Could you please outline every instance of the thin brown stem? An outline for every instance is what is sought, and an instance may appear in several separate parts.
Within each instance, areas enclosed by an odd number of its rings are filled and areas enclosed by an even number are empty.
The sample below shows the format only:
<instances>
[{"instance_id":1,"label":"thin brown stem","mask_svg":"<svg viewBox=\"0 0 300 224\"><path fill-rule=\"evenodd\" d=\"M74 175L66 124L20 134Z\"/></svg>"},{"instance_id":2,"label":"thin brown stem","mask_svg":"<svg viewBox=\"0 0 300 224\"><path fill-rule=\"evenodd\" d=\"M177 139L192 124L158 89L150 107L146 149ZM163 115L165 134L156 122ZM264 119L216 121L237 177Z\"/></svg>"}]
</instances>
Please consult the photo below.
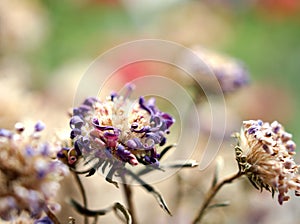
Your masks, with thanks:
<instances>
[{"instance_id":1,"label":"thin brown stem","mask_svg":"<svg viewBox=\"0 0 300 224\"><path fill-rule=\"evenodd\" d=\"M72 172L76 181L77 184L79 188L80 192L82 196L83 204L84 208L87 208L88 205L87 200L86 193L84 187L80 178L78 174L74 172ZM84 216L84 224L89 224L89 221L87 216L85 214Z\"/></svg>"},{"instance_id":2,"label":"thin brown stem","mask_svg":"<svg viewBox=\"0 0 300 224\"><path fill-rule=\"evenodd\" d=\"M241 172L239 172L235 174L226 178L220 182L215 185L211 187L207 194L206 193L205 199L200 209L192 223L195 224L200 222L205 212L211 201L215 196L220 189L226 184L230 183L234 180L242 176L244 174Z\"/></svg>"},{"instance_id":3,"label":"thin brown stem","mask_svg":"<svg viewBox=\"0 0 300 224\"><path fill-rule=\"evenodd\" d=\"M46 208L45 206L44 211L49 218L50 218L53 223L54 224L61 224L57 217L55 215L47 206Z\"/></svg>"},{"instance_id":4,"label":"thin brown stem","mask_svg":"<svg viewBox=\"0 0 300 224\"><path fill-rule=\"evenodd\" d=\"M136 224L137 222L135 210L133 201L132 196L132 191L131 186L127 184L126 179L127 178L123 175L121 175L122 181L123 182L122 187L123 191L126 201L126 203L132 219L132 224Z\"/></svg>"}]
</instances>

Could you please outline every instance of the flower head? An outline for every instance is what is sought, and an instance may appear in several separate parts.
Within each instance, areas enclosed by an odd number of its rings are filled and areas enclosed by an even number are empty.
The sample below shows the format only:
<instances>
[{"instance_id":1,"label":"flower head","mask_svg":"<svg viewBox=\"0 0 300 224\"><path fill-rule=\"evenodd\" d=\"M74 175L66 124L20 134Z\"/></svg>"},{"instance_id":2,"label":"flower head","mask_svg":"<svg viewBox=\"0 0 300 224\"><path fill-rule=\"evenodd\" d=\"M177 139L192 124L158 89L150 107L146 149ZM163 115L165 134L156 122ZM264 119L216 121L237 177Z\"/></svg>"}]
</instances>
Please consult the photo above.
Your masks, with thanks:
<instances>
[{"instance_id":1,"label":"flower head","mask_svg":"<svg viewBox=\"0 0 300 224\"><path fill-rule=\"evenodd\" d=\"M51 157L56 147L49 144L41 142L40 137L40 133L44 128L43 122L38 122L28 136L25 132L25 126L18 122L15 126L15 131L0 129L0 218L6 220L13 220L23 212L27 212L31 218L38 219L42 214L45 208L55 211L60 209L60 205L53 200L59 187L59 180L68 173L68 168L60 161Z\"/></svg>"},{"instance_id":2,"label":"flower head","mask_svg":"<svg viewBox=\"0 0 300 224\"><path fill-rule=\"evenodd\" d=\"M216 77L220 85L223 92L226 93L233 92L248 84L249 82L249 75L247 70L244 64L240 61L234 58L224 55L218 53L204 48L197 47L194 52L209 66Z\"/></svg>"},{"instance_id":3,"label":"flower head","mask_svg":"<svg viewBox=\"0 0 300 224\"><path fill-rule=\"evenodd\" d=\"M75 165L79 157L83 157L87 161L97 160L95 169L102 165L107 164L114 165L118 167L122 167L127 163L134 166L139 164L150 165L158 168L160 155L157 149L158 146L163 146L166 142L166 135L174 121L172 116L159 110L155 104L155 99L152 98L147 101L141 96L138 101L132 101L128 98L133 89L131 85L127 85L127 90L124 96L113 93L106 100L102 101L96 98L88 98L78 107L73 109L73 115L70 121L70 125L72 129L70 136L73 141L74 147L70 149L64 149L57 155L64 159L70 165Z\"/></svg>"},{"instance_id":4,"label":"flower head","mask_svg":"<svg viewBox=\"0 0 300 224\"><path fill-rule=\"evenodd\" d=\"M296 195L300 196L300 178L297 173L299 167L295 162L293 158L296 146L294 142L291 140L292 136L290 133L285 132L281 124L276 121L270 124L266 122L262 122L261 120L248 120L250 121L244 121L239 137L239 143L236 149L236 157L241 171L245 173L256 188L265 189L269 190L273 192L278 191L278 202L281 204L289 199L289 196L285 194L290 190L295 190Z\"/></svg>"}]
</instances>

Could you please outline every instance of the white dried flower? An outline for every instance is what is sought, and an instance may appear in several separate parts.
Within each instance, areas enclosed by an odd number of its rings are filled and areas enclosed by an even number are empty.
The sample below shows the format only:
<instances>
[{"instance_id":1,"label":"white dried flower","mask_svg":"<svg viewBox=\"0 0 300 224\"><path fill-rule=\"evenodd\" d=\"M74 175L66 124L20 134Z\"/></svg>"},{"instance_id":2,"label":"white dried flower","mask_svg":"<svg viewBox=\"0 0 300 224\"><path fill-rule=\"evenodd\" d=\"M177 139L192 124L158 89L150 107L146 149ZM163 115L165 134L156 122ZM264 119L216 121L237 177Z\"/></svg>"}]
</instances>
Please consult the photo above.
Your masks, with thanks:
<instances>
[{"instance_id":1,"label":"white dried flower","mask_svg":"<svg viewBox=\"0 0 300 224\"><path fill-rule=\"evenodd\" d=\"M284 131L284 129L281 124L276 121L272 123L264 122L260 120L250 120L248 121L244 121L239 135L237 135L239 140L238 145L236 148L236 157L241 171L246 174L251 182L256 188L265 189L274 192L278 192L278 202L281 204L289 199L287 194L288 190L295 190L297 196L300 196L300 178L298 174L298 166L293 159L293 155L295 155L296 144L292 140L292 135Z\"/></svg>"},{"instance_id":2,"label":"white dried flower","mask_svg":"<svg viewBox=\"0 0 300 224\"><path fill-rule=\"evenodd\" d=\"M12 220L24 213L28 213L30 218L35 219L39 219L45 209L59 208L54 200L54 198L59 187L58 181L68 173L68 167L64 165L60 160L50 158L53 151L53 146L47 143L42 143L39 138L39 133L44 129L45 125L41 122L37 122L32 133L27 136L24 131L25 127L19 123L15 125L16 131L14 132L4 129L0 129L0 218L4 220Z\"/></svg>"}]
</instances>

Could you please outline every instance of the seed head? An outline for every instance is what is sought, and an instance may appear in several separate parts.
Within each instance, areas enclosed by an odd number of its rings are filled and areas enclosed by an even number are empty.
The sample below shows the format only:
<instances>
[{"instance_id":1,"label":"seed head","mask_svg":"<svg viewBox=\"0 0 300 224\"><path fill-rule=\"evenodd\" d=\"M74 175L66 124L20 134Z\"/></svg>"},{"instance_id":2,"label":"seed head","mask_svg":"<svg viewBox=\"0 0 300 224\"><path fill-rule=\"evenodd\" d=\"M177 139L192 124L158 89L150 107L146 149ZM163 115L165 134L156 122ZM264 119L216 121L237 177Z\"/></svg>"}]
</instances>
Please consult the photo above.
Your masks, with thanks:
<instances>
[{"instance_id":1,"label":"seed head","mask_svg":"<svg viewBox=\"0 0 300 224\"><path fill-rule=\"evenodd\" d=\"M234 58L200 47L196 47L194 50L197 55L209 66L216 77L224 94L234 92L248 84L250 80L248 71L243 62Z\"/></svg>"},{"instance_id":2,"label":"seed head","mask_svg":"<svg viewBox=\"0 0 300 224\"><path fill-rule=\"evenodd\" d=\"M166 142L166 136L169 132L169 129L175 121L172 116L159 110L155 104L155 99L152 98L147 101L142 96L136 101L131 101L129 97L133 89L129 84L127 90L124 96L113 93L103 101L92 97L88 98L78 107L73 109L73 115L70 121L71 130L70 137L75 145L70 149L64 149L57 155L61 158L70 166L75 165L79 158L83 157L87 163L96 159L96 169L102 165L107 164L122 167L127 163L133 166L140 164L150 165L158 168L160 155L158 151L158 146L163 146Z\"/></svg>"},{"instance_id":3,"label":"seed head","mask_svg":"<svg viewBox=\"0 0 300 224\"><path fill-rule=\"evenodd\" d=\"M244 121L239 135L238 136L239 141L236 150L236 157L241 171L245 173L256 188L265 189L273 192L278 192L278 202L281 204L289 199L287 194L288 190L295 190L296 195L299 196L300 190L300 178L298 174L298 167L293 158L295 154L296 145L292 140L292 134L285 132L285 131L281 124L276 121L270 124L267 122L263 122L260 120L250 120L248 121Z\"/></svg>"},{"instance_id":4,"label":"seed head","mask_svg":"<svg viewBox=\"0 0 300 224\"><path fill-rule=\"evenodd\" d=\"M0 218L4 220L11 220L15 219L23 212L28 213L30 218L37 219L41 216L45 208L55 211L60 210L60 205L53 200L59 187L59 180L68 173L68 167L58 160L51 158L53 151L58 151L55 146L41 142L39 134L45 126L42 122L38 122L28 136L25 132L25 126L18 122L15 126L15 131L0 129Z\"/></svg>"}]
</instances>

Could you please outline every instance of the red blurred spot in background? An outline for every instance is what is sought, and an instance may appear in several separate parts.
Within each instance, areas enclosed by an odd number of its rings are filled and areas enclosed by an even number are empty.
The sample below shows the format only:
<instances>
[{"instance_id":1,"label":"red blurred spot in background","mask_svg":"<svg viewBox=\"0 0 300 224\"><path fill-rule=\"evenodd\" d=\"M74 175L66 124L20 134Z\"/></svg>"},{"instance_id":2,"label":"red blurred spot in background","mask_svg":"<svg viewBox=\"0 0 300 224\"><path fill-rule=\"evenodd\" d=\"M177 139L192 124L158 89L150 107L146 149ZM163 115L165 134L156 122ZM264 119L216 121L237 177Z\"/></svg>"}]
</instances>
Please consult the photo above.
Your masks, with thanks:
<instances>
[{"instance_id":1,"label":"red blurred spot in background","mask_svg":"<svg viewBox=\"0 0 300 224\"><path fill-rule=\"evenodd\" d=\"M258 2L259 5L263 11L273 14L275 16L286 16L295 15L295 14L300 12L300 1L298 0L262 0Z\"/></svg>"}]
</instances>

